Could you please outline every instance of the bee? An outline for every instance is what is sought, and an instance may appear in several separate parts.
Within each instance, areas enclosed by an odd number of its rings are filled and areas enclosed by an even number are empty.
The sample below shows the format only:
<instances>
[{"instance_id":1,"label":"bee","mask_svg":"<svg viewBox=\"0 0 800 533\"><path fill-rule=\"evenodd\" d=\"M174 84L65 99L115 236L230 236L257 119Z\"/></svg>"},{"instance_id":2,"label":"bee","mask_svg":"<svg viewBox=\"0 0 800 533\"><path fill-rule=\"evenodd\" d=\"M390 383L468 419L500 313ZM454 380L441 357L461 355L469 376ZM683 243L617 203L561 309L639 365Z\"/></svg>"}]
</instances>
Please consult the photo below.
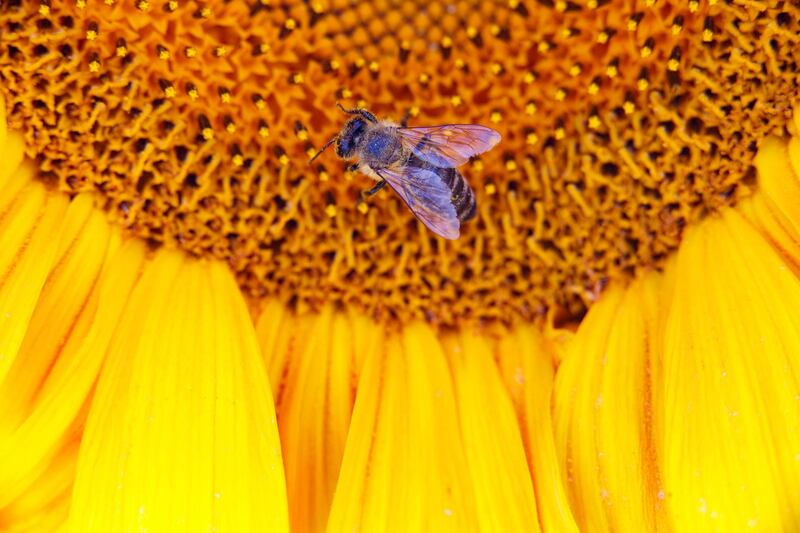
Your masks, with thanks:
<instances>
[{"instance_id":1,"label":"bee","mask_svg":"<svg viewBox=\"0 0 800 533\"><path fill-rule=\"evenodd\" d=\"M355 160L348 170L358 171L376 180L378 184L362 193L365 197L372 196L388 184L421 222L436 234L447 239L459 238L461 224L473 218L476 212L475 194L464 177L457 169L472 157L487 151L497 144L502 136L489 127L471 124L450 124L428 127L407 127L407 116L399 124L379 119L365 108L346 109L337 103L340 110L353 117L346 122L338 134L331 139L310 159L309 164L334 143L337 157L347 160Z\"/></svg>"}]
</instances>

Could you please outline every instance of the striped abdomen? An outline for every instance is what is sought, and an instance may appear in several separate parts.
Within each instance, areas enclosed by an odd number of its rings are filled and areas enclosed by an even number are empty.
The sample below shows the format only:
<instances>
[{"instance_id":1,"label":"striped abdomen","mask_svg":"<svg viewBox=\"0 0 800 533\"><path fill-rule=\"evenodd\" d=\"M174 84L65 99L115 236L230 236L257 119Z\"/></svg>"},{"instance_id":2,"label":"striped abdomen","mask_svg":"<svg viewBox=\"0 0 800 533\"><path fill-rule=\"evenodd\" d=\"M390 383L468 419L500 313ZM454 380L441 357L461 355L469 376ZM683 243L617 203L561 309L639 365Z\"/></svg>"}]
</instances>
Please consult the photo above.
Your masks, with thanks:
<instances>
[{"instance_id":1,"label":"striped abdomen","mask_svg":"<svg viewBox=\"0 0 800 533\"><path fill-rule=\"evenodd\" d=\"M475 194L461 173L456 168L437 168L437 173L448 186L452 193L451 200L460 221L464 222L474 217L476 212L476 203Z\"/></svg>"},{"instance_id":2,"label":"striped abdomen","mask_svg":"<svg viewBox=\"0 0 800 533\"><path fill-rule=\"evenodd\" d=\"M411 154L407 164L417 166L431 171L435 173L441 178L451 191L451 202L461 223L474 217L476 213L476 199L473 191L461 173L456 168L443 168L437 167L419 158L415 155Z\"/></svg>"}]
</instances>

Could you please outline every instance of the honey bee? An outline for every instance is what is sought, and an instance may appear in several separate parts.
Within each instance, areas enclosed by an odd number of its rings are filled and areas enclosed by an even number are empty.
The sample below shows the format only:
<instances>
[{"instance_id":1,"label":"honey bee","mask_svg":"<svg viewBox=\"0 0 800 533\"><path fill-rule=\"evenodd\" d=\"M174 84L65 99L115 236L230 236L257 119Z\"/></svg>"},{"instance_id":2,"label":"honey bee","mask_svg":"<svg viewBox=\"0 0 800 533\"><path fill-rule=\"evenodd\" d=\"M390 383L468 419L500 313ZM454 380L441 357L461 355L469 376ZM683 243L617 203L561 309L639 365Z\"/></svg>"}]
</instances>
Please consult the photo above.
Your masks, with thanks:
<instances>
[{"instance_id":1,"label":"honey bee","mask_svg":"<svg viewBox=\"0 0 800 533\"><path fill-rule=\"evenodd\" d=\"M377 181L376 185L362 194L366 197L372 196L388 184L400 197L416 217L435 233L447 239L457 239L460 234L460 225L474 217L476 210L475 194L463 176L457 169L472 157L487 151L497 144L502 136L489 127L471 124L450 124L428 127L407 127L405 118L400 124L380 119L365 109L347 109L336 103L343 112L354 117L347 121L339 133L327 142L311 159L309 164L334 142L337 156L346 160L355 160L348 170L361 172Z\"/></svg>"}]
</instances>

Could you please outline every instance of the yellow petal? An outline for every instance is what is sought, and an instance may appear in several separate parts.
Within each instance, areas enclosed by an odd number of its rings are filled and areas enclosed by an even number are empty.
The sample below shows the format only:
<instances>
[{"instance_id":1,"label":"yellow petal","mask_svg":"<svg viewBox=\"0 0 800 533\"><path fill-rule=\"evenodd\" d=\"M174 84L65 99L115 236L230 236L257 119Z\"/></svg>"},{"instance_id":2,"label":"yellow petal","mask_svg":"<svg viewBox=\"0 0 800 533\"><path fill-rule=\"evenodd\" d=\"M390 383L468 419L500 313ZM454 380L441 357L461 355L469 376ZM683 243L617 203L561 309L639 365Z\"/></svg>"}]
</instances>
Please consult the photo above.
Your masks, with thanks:
<instances>
[{"instance_id":1,"label":"yellow petal","mask_svg":"<svg viewBox=\"0 0 800 533\"><path fill-rule=\"evenodd\" d=\"M590 529L624 531L655 530L659 513L663 507L660 497L655 445L651 429L652 409L649 373L650 340L655 328L655 299L657 276L649 276L627 289L609 288L584 318L558 370L555 397L555 411L557 444L568 482L573 509L582 530Z\"/></svg>"},{"instance_id":2,"label":"yellow petal","mask_svg":"<svg viewBox=\"0 0 800 533\"><path fill-rule=\"evenodd\" d=\"M399 334L390 335L382 345L382 350L366 360L362 372L339 480L328 522L328 531L475 531L478 524L467 461L458 423L458 412L450 373L442 349L434 332L426 325L416 324L407 327Z\"/></svg>"},{"instance_id":3,"label":"yellow petal","mask_svg":"<svg viewBox=\"0 0 800 533\"><path fill-rule=\"evenodd\" d=\"M70 204L62 224L62 232L50 241L58 252L28 325L23 342L5 381L0 384L0 471L0 509L36 479L35 474L44 469L70 431L83 421L78 415L95 381L111 336L144 255L144 245L132 243L108 262L103 277L100 273L112 242L110 229L102 214L93 209L91 197L80 197Z\"/></svg>"},{"instance_id":4,"label":"yellow petal","mask_svg":"<svg viewBox=\"0 0 800 533\"><path fill-rule=\"evenodd\" d=\"M521 433L512 402L495 366L491 344L483 337L466 333L459 336L448 351L455 380L460 423L470 476L474 492L478 527L482 531L540 531L535 498Z\"/></svg>"},{"instance_id":5,"label":"yellow petal","mask_svg":"<svg viewBox=\"0 0 800 533\"><path fill-rule=\"evenodd\" d=\"M0 531L17 533L28 532L32 533L57 531L61 529L68 515L79 445L79 440L73 437L54 457L51 465L43 475L0 513Z\"/></svg>"},{"instance_id":6,"label":"yellow petal","mask_svg":"<svg viewBox=\"0 0 800 533\"><path fill-rule=\"evenodd\" d=\"M800 140L796 137L788 142L772 139L764 143L757 156L756 163L759 173L760 192L753 198L743 203L740 208L747 217L784 256L787 262L800 274ZM800 112L796 116L800 118Z\"/></svg>"},{"instance_id":7,"label":"yellow petal","mask_svg":"<svg viewBox=\"0 0 800 533\"><path fill-rule=\"evenodd\" d=\"M68 203L65 196L58 194L48 194L41 183L28 182L0 213L0 382L2 382L15 360L40 294L49 273L57 249L53 242L64 215Z\"/></svg>"},{"instance_id":8,"label":"yellow petal","mask_svg":"<svg viewBox=\"0 0 800 533\"><path fill-rule=\"evenodd\" d=\"M569 504L561 466L556 452L551 404L555 370L554 360L555 352L554 346L546 341L538 328L532 325L523 325L501 335L498 345L498 362L506 387L515 403L529 464L529 474L533 480L540 524L544 531L571 532L577 533L578 529Z\"/></svg>"},{"instance_id":9,"label":"yellow petal","mask_svg":"<svg viewBox=\"0 0 800 533\"><path fill-rule=\"evenodd\" d=\"M280 361L281 366L273 366L273 374L279 378L276 384L279 394L276 407L283 446L292 531L324 531L337 481L355 397L355 385L358 381L359 365L365 348L358 339L381 330L373 324L327 307L320 314L300 319L289 318L280 305L268 305L259 320L259 329L266 360L274 363ZM372 342L371 351L375 350L377 342ZM284 349L283 354L273 352Z\"/></svg>"},{"instance_id":10,"label":"yellow petal","mask_svg":"<svg viewBox=\"0 0 800 533\"><path fill-rule=\"evenodd\" d=\"M148 263L125 309L125 318L115 333L95 394L82 443L70 515L72 531L119 531L132 530L165 531L285 531L289 527L278 434L267 378L247 309L229 272L222 265L191 260L176 252L159 251L152 263Z\"/></svg>"},{"instance_id":11,"label":"yellow petal","mask_svg":"<svg viewBox=\"0 0 800 533\"><path fill-rule=\"evenodd\" d=\"M666 500L677 531L736 531L754 527L766 531L797 531L800 527L800 403L800 326L796 317L800 302L800 281L760 235L736 211L726 210L722 216L713 218L687 233L674 266L674 289L664 330L663 367L653 385L663 390L663 403L655 408L663 420L657 422L657 437Z\"/></svg>"}]
</instances>

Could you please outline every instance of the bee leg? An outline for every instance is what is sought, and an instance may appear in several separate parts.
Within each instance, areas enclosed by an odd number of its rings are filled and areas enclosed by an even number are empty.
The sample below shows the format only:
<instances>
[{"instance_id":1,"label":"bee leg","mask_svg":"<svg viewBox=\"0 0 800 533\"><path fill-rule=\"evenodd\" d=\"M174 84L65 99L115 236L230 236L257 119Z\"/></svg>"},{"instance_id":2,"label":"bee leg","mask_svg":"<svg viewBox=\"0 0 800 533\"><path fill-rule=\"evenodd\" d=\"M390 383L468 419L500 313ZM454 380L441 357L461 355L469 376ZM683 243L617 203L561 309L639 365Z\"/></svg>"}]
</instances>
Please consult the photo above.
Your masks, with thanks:
<instances>
[{"instance_id":1,"label":"bee leg","mask_svg":"<svg viewBox=\"0 0 800 533\"><path fill-rule=\"evenodd\" d=\"M370 189L362 192L362 197L367 198L373 196L386 186L387 182L385 180L381 180L374 186Z\"/></svg>"},{"instance_id":2,"label":"bee leg","mask_svg":"<svg viewBox=\"0 0 800 533\"><path fill-rule=\"evenodd\" d=\"M404 128L408 127L408 122L410 118L411 112L410 108L407 108L399 122L400 126Z\"/></svg>"}]
</instances>

